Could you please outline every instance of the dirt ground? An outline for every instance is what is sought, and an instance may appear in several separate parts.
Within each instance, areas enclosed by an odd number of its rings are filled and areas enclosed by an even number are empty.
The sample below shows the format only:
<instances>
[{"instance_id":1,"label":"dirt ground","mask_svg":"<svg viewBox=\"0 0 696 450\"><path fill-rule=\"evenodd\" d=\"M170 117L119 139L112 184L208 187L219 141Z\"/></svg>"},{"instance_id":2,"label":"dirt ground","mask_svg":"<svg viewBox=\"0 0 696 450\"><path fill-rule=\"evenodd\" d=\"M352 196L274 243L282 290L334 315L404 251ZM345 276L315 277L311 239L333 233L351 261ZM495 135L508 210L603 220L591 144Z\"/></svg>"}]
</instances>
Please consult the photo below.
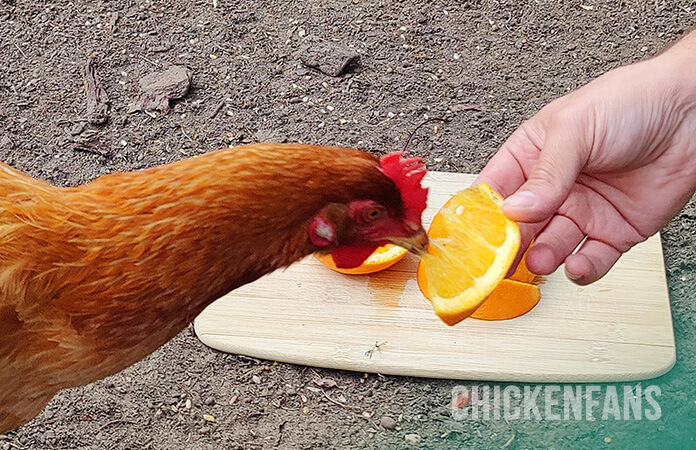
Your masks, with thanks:
<instances>
[{"instance_id":1,"label":"dirt ground","mask_svg":"<svg viewBox=\"0 0 696 450\"><path fill-rule=\"evenodd\" d=\"M546 103L614 67L650 56L696 23L696 3L688 1L557 1L353 0L188 0L104 0L92 1L0 0L0 159L30 174L58 185L78 185L105 173L148 167L232 145L260 141L283 141L358 147L380 154L401 148L409 130L427 117L448 117L450 123L420 131L409 151L424 156L430 170L478 172L509 133ZM124 372L88 386L61 392L33 422L0 438L0 449L56 449L461 448L589 448L605 445L593 424L509 423L502 421L455 422L447 408L455 381L406 378L308 368L220 353L201 345L190 327L153 355ZM171 65L184 65L192 71L192 89L165 114L128 113L139 92L139 79ZM696 209L693 203L665 229L664 244L673 298L683 297L690 286L676 275L695 268ZM109 101L108 120L102 125L89 123L83 69L90 55ZM693 304L673 304L681 335L692 340ZM318 55L321 70L307 66L318 43L336 51ZM338 58L355 58L338 77L323 73L342 69ZM676 391L695 401L693 387L678 385ZM328 401L321 390L344 399L347 408ZM680 357L694 362L693 346L680 348ZM383 415L396 420L396 430L380 426ZM337 382L338 387L319 386L316 382L325 377ZM215 416L215 422L205 421L204 414Z\"/></svg>"}]
</instances>

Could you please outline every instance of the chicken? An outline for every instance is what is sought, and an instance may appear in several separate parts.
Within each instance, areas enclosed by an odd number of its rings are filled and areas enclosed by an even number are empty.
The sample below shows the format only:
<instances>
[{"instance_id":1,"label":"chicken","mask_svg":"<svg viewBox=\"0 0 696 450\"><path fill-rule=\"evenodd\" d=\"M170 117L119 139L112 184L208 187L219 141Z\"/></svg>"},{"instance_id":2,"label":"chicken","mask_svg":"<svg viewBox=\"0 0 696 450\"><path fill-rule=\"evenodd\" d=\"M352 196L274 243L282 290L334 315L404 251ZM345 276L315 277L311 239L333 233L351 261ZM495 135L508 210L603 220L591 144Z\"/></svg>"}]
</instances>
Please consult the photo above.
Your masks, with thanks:
<instances>
[{"instance_id":1,"label":"chicken","mask_svg":"<svg viewBox=\"0 0 696 450\"><path fill-rule=\"evenodd\" d=\"M289 144L257 144L223 150L142 171L106 175L80 187L58 188L39 181L0 163L0 434L14 429L34 418L59 390L89 383L120 371L148 355L179 333L210 303L234 289L317 251L331 254L339 267L356 267L378 246L391 241L418 253L425 251L429 243L420 221L427 193L419 184L426 171L421 160L392 154L380 159L356 149Z\"/></svg>"}]
</instances>

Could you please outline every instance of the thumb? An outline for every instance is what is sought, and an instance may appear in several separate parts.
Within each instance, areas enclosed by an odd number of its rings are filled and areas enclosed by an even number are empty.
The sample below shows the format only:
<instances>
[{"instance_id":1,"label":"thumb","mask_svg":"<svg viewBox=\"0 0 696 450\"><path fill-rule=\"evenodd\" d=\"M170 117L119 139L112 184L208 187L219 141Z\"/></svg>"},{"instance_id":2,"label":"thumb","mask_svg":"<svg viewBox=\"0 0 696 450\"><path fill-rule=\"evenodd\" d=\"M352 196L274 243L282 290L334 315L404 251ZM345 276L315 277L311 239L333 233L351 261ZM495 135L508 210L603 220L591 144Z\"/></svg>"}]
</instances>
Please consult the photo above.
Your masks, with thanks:
<instances>
[{"instance_id":1,"label":"thumb","mask_svg":"<svg viewBox=\"0 0 696 450\"><path fill-rule=\"evenodd\" d=\"M589 152L589 146L585 145L585 139L581 132L580 121L576 121L572 126L561 126L573 122L567 121L552 123L549 128L537 162L527 180L518 190L504 201L502 208L505 215L516 221L531 223L544 221L549 218L557 211L567 198L579 174L587 163Z\"/></svg>"}]
</instances>

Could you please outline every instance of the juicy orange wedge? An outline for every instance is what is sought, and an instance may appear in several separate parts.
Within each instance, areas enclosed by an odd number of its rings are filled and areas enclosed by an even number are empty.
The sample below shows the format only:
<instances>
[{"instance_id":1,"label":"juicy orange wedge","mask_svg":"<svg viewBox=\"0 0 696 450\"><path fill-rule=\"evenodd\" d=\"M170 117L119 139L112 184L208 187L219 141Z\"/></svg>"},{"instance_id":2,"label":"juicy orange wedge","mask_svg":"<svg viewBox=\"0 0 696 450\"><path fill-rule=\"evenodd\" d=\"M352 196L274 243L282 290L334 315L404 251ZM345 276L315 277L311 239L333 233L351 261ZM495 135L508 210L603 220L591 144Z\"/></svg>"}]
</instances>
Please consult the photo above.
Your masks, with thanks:
<instances>
[{"instance_id":1,"label":"juicy orange wedge","mask_svg":"<svg viewBox=\"0 0 696 450\"><path fill-rule=\"evenodd\" d=\"M539 287L533 284L517 281L510 279L503 279L495 289L476 310L472 313L470 317L476 319L492 321L512 319L523 315L532 310L538 303L541 297Z\"/></svg>"},{"instance_id":2,"label":"juicy orange wedge","mask_svg":"<svg viewBox=\"0 0 696 450\"><path fill-rule=\"evenodd\" d=\"M471 318L490 321L507 320L521 316L532 310L538 303L541 297L540 288L536 285L540 282L540 278L529 270L526 265L527 252L525 252L514 273L508 278L504 279L476 310L471 314Z\"/></svg>"},{"instance_id":3,"label":"juicy orange wedge","mask_svg":"<svg viewBox=\"0 0 696 450\"><path fill-rule=\"evenodd\" d=\"M330 254L315 254L315 256L321 263L335 271L346 274L358 275L361 274L369 274L383 270L395 264L403 258L408 252L406 249L392 244L387 244L378 248L358 267L346 269L346 268L337 268Z\"/></svg>"},{"instance_id":4,"label":"juicy orange wedge","mask_svg":"<svg viewBox=\"0 0 696 450\"><path fill-rule=\"evenodd\" d=\"M428 254L422 256L418 269L417 279L420 290L430 300L437 315L448 325L454 325L473 313L494 290L505 276L514 260L520 245L520 232L516 223L504 216L500 208L503 198L486 184L482 183L459 192L446 203L434 217L428 232L431 242Z\"/></svg>"}]
</instances>

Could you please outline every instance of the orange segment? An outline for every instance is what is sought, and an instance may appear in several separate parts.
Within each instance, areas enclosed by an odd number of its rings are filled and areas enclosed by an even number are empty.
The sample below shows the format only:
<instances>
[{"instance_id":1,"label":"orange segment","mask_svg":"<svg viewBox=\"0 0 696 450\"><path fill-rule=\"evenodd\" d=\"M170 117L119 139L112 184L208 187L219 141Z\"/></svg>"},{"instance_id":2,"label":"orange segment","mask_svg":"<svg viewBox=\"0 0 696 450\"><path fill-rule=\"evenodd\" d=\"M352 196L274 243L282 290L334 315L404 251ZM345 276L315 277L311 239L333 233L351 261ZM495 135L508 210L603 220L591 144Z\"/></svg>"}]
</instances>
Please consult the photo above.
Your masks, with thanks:
<instances>
[{"instance_id":1,"label":"orange segment","mask_svg":"<svg viewBox=\"0 0 696 450\"><path fill-rule=\"evenodd\" d=\"M408 252L406 249L392 244L387 244L378 248L358 267L349 269L336 267L331 254L315 254L316 259L326 266L333 270L341 273L354 275L374 273L385 269L393 265L402 259Z\"/></svg>"},{"instance_id":2,"label":"orange segment","mask_svg":"<svg viewBox=\"0 0 696 450\"><path fill-rule=\"evenodd\" d=\"M471 315L472 318L484 320L508 320L525 314L535 307L539 302L541 295L538 286L509 279L504 279L476 310Z\"/></svg>"},{"instance_id":3,"label":"orange segment","mask_svg":"<svg viewBox=\"0 0 696 450\"><path fill-rule=\"evenodd\" d=\"M436 314L447 324L454 325L474 312L505 276L520 246L520 234L517 224L503 215L500 209L503 199L484 182L476 186L460 191L443 206L433 219L428 234L431 239L431 245L428 254L422 256L418 269L417 280L422 293L432 302Z\"/></svg>"}]
</instances>

